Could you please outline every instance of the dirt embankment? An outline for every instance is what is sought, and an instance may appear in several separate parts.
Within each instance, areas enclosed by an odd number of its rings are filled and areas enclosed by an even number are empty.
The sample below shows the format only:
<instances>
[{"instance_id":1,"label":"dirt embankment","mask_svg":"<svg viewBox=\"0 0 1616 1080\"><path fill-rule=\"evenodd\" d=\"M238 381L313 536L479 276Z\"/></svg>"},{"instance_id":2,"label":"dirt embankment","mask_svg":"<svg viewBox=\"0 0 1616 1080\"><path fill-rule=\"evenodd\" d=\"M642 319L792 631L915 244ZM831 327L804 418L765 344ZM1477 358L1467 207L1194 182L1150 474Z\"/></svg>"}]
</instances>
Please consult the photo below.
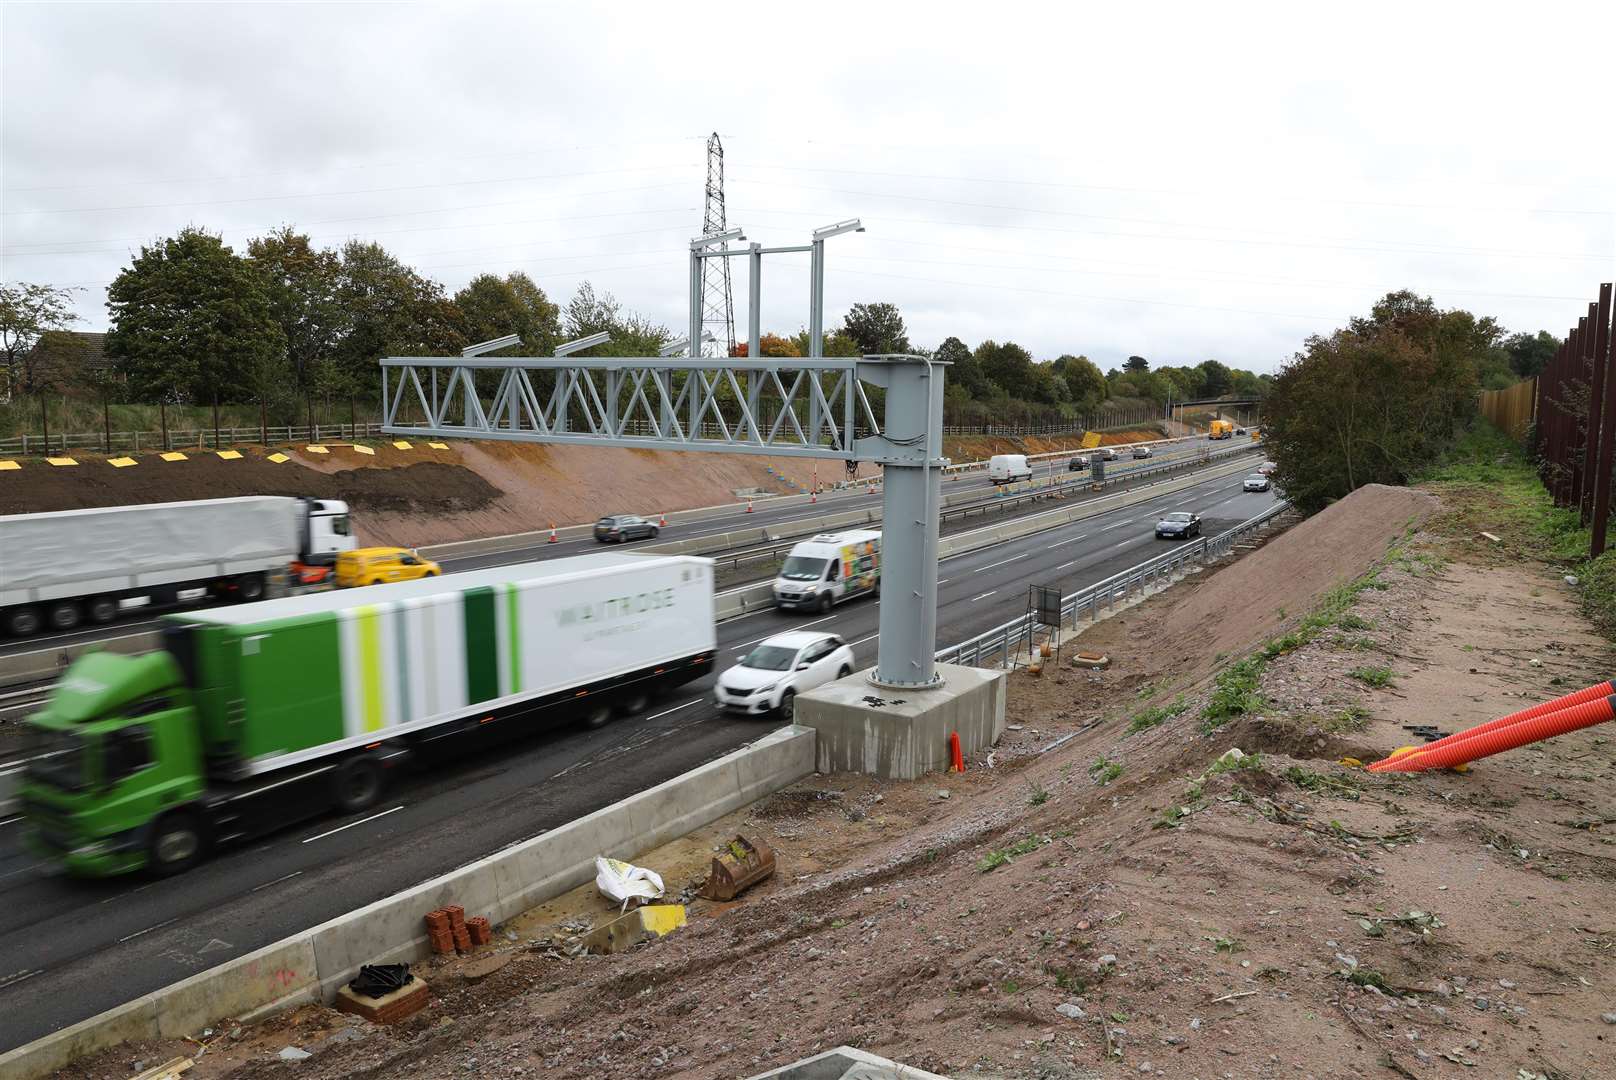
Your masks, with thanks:
<instances>
[{"instance_id":1,"label":"dirt embankment","mask_svg":"<svg viewBox=\"0 0 1616 1080\"><path fill-rule=\"evenodd\" d=\"M976 461L983 460L995 454L1014 453L1033 454L1082 450L1083 433L1068 436L1034 436L1018 437L996 436L950 436L945 439L945 456L956 462ZM1150 424L1127 430L1103 433L1100 445L1122 445L1138 442L1159 440L1165 437L1162 424Z\"/></svg>"},{"instance_id":2,"label":"dirt embankment","mask_svg":"<svg viewBox=\"0 0 1616 1080\"><path fill-rule=\"evenodd\" d=\"M321 1078L496 1076L698 1078L744 1076L843 1042L949 1076L1075 1077L1132 1076L1356 1079L1364 1076L1591 1078L1616 1075L1616 859L1611 852L1616 782L1608 734L1595 729L1482 762L1466 774L1377 775L1338 761L1374 758L1412 740L1405 724L1454 730L1591 683L1613 671L1613 649L1591 632L1546 566L1464 557L1471 549L1445 537L1456 510L1399 489L1367 489L1222 570L1199 576L1087 632L1077 646L1111 654L1110 671L1012 675L1007 738L960 774L896 784L843 775L815 777L636 861L662 871L674 891L700 873L713 844L738 830L776 848L779 872L732 904L691 903L689 927L632 953L598 958L575 952L576 934L613 913L586 888L510 923L495 939L506 966L473 984L456 960L424 969L437 994L428 1011L390 1030L350 1029L339 1015L312 1007L217 1045L192 1076ZM131 1056L128 1047L82 1067L78 1075L112 1075ZM288 1043L316 1051L295 1066L273 1060ZM132 1048L157 1061L179 1045ZM1439 514L1411 535L1409 517Z\"/></svg>"},{"instance_id":3,"label":"dirt embankment","mask_svg":"<svg viewBox=\"0 0 1616 1080\"><path fill-rule=\"evenodd\" d=\"M288 448L289 461L272 463L264 450L249 449L238 460L223 460L211 452L189 451L185 461L165 461L156 455L139 455L135 467L116 468L99 456L81 455L77 466L55 467L36 460L0 475L0 514L262 494L346 499L354 509L356 530L363 543L415 546L585 522L609 512L656 513L726 503L747 489L774 494L806 491L816 477L823 485L846 477L844 462L712 453L683 453L466 441L438 451L416 442L404 451L384 442L366 456L349 445L330 444L326 455Z\"/></svg>"}]
</instances>

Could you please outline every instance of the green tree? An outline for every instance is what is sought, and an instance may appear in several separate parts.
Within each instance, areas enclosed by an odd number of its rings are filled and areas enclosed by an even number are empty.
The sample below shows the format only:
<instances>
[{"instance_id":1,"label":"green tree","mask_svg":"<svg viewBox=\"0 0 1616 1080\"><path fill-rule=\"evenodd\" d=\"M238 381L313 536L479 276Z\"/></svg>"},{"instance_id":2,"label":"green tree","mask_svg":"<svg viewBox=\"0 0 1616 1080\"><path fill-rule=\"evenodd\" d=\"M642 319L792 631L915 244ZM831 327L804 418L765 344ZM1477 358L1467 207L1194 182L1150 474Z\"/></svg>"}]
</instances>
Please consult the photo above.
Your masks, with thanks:
<instances>
[{"instance_id":1,"label":"green tree","mask_svg":"<svg viewBox=\"0 0 1616 1080\"><path fill-rule=\"evenodd\" d=\"M1033 392L1032 357L1024 348L1012 342L999 343L990 339L981 343L973 353L985 376L991 383L1010 397L1031 401Z\"/></svg>"},{"instance_id":2,"label":"green tree","mask_svg":"<svg viewBox=\"0 0 1616 1080\"><path fill-rule=\"evenodd\" d=\"M1368 318L1357 318L1328 337L1313 336L1275 379L1264 406L1264 442L1279 468L1278 483L1300 508L1313 511L1367 483L1399 483L1436 458L1452 440L1457 428L1475 415L1479 370L1500 337L1496 324L1463 311L1439 312L1430 301L1405 292L1390 294L1374 306Z\"/></svg>"},{"instance_id":3,"label":"green tree","mask_svg":"<svg viewBox=\"0 0 1616 1080\"><path fill-rule=\"evenodd\" d=\"M889 303L854 304L844 319L842 333L857 343L861 354L907 353L911 352L905 324L897 307Z\"/></svg>"},{"instance_id":4,"label":"green tree","mask_svg":"<svg viewBox=\"0 0 1616 1080\"><path fill-rule=\"evenodd\" d=\"M313 427L313 398L333 381L330 369L338 343L351 330L348 310L340 300L344 268L336 251L313 247L309 237L285 226L248 242L248 259L265 281L272 316L280 328L286 344L286 363L293 386L286 389L275 384L280 375L272 365L255 365L251 378L261 410L261 424L268 424L264 414L272 400L294 395L306 405L308 423Z\"/></svg>"},{"instance_id":5,"label":"green tree","mask_svg":"<svg viewBox=\"0 0 1616 1080\"><path fill-rule=\"evenodd\" d=\"M1078 412L1087 413L1095 411L1108 396L1109 388L1104 376L1098 367L1085 356L1067 356L1057 359L1056 365L1067 386L1068 397Z\"/></svg>"},{"instance_id":6,"label":"green tree","mask_svg":"<svg viewBox=\"0 0 1616 1080\"><path fill-rule=\"evenodd\" d=\"M499 350L490 355L550 355L560 342L559 309L524 272L512 272L502 279L489 273L476 276L453 297L464 323L463 332L469 342L485 341L515 333L521 337L523 344Z\"/></svg>"},{"instance_id":7,"label":"green tree","mask_svg":"<svg viewBox=\"0 0 1616 1080\"><path fill-rule=\"evenodd\" d=\"M1149 371L1150 367L1148 360L1142 356L1130 355L1124 365L1124 370L1131 372L1143 373Z\"/></svg>"},{"instance_id":8,"label":"green tree","mask_svg":"<svg viewBox=\"0 0 1616 1080\"><path fill-rule=\"evenodd\" d=\"M460 313L439 283L420 274L374 242L351 241L342 248L338 299L348 313L347 329L333 350L330 390L348 397L353 420L355 397L379 400L381 358L392 355L455 355L466 345Z\"/></svg>"},{"instance_id":9,"label":"green tree","mask_svg":"<svg viewBox=\"0 0 1616 1080\"><path fill-rule=\"evenodd\" d=\"M603 331L612 335L608 342L576 354L582 356L653 356L673 338L668 328L634 312L626 312L611 293L597 293L590 282L583 281L561 315L565 340L574 340Z\"/></svg>"},{"instance_id":10,"label":"green tree","mask_svg":"<svg viewBox=\"0 0 1616 1080\"><path fill-rule=\"evenodd\" d=\"M54 330L63 330L78 319L71 306L71 289L17 281L15 285L0 283L0 357L4 363L5 386L0 388L12 394L33 394L42 392L41 380L50 377L45 372L32 370L29 355L44 333Z\"/></svg>"},{"instance_id":11,"label":"green tree","mask_svg":"<svg viewBox=\"0 0 1616 1080\"><path fill-rule=\"evenodd\" d=\"M195 228L186 228L174 236L145 247L107 289L111 323L104 351L128 377L134 393L165 406L189 399L213 404L215 430L218 429L218 403L243 400L250 393L248 371L256 364L285 355L285 338L274 318L264 277L216 236Z\"/></svg>"},{"instance_id":12,"label":"green tree","mask_svg":"<svg viewBox=\"0 0 1616 1080\"><path fill-rule=\"evenodd\" d=\"M1200 364L1197 368L1200 378L1197 394L1202 397L1213 398L1223 396L1229 392L1233 384L1232 376L1229 367L1216 360L1210 359Z\"/></svg>"},{"instance_id":13,"label":"green tree","mask_svg":"<svg viewBox=\"0 0 1616 1080\"><path fill-rule=\"evenodd\" d=\"M1508 354L1513 371L1520 378L1528 378L1538 375L1552 358L1561 344L1560 339L1546 331L1540 331L1535 334L1517 333L1504 340L1503 347Z\"/></svg>"}]
</instances>

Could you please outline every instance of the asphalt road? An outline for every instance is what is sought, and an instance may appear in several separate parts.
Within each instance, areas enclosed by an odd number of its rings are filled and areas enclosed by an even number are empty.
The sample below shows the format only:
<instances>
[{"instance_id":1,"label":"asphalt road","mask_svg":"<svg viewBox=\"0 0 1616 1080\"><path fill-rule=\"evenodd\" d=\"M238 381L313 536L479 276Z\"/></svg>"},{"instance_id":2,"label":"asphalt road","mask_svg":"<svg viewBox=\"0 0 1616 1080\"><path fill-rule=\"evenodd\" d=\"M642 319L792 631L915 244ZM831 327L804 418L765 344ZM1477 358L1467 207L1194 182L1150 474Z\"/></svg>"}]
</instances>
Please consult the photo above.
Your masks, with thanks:
<instances>
[{"instance_id":1,"label":"asphalt road","mask_svg":"<svg viewBox=\"0 0 1616 1080\"><path fill-rule=\"evenodd\" d=\"M711 678L682 689L644 717L625 719L598 731L561 730L472 752L401 780L376 809L358 817L317 819L253 845L227 852L178 879L89 882L53 876L20 846L17 821L0 823L0 907L13 913L0 928L1 1050L8 1049L570 821L735 749L770 729L771 723L722 716L709 704ZM960 641L1023 613L1028 583L1060 584L1067 593L1168 550L1152 533L1156 514L1182 508L1202 513L1209 536L1270 506L1272 494L1244 494L1239 473L1145 503L941 562L938 645ZM727 667L757 640L784 629L812 625L836 632L855 647L861 666L874 664L879 600L860 599L824 615L761 611L718 626L720 668Z\"/></svg>"},{"instance_id":2,"label":"asphalt road","mask_svg":"<svg viewBox=\"0 0 1616 1080\"><path fill-rule=\"evenodd\" d=\"M745 513L745 503L738 503L732 512L699 522L671 526L662 534L667 540L699 537L750 527L766 530L778 533L780 525L852 507L879 503L879 497L857 491L824 493L813 505L804 498L791 505ZM97 641L156 629L158 621L141 613L108 624L19 639L0 638L0 656ZM571 556L600 549L600 543L587 536L485 554L440 560L447 573L507 564ZM1108 476L1119 476L1160 463L1190 456L1209 446L1217 449L1243 445L1239 439L1224 444L1210 443L1202 435L1158 451L1152 459L1135 461L1131 459L1108 463ZM987 498L994 488L982 471L945 483L948 494L977 491ZM604 506L601 513L655 513L652 509ZM1034 465L1036 478L1047 475L1045 470Z\"/></svg>"}]
</instances>

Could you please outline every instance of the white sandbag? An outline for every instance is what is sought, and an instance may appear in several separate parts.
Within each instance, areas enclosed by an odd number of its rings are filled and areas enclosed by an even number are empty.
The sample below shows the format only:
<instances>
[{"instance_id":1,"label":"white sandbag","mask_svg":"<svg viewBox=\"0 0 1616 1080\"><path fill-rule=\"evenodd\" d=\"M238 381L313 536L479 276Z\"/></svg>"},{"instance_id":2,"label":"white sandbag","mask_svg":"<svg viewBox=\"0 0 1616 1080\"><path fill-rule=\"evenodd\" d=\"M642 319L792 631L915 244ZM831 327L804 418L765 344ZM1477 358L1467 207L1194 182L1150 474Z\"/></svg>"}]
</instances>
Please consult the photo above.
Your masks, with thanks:
<instances>
[{"instance_id":1,"label":"white sandbag","mask_svg":"<svg viewBox=\"0 0 1616 1080\"><path fill-rule=\"evenodd\" d=\"M661 877L653 871L618 860L596 856L596 886L602 895L621 905L621 910L625 910L630 900L647 901L662 896L665 890Z\"/></svg>"}]
</instances>

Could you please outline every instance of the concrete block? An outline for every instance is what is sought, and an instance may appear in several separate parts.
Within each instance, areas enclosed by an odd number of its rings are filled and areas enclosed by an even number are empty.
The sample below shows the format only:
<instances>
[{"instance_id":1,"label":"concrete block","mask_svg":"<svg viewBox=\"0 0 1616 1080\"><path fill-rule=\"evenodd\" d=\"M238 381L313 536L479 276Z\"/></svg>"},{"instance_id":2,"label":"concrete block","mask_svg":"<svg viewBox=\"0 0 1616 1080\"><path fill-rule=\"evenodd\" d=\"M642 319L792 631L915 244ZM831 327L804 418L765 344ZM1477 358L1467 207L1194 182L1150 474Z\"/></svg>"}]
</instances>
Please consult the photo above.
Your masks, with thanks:
<instances>
[{"instance_id":1,"label":"concrete block","mask_svg":"<svg viewBox=\"0 0 1616 1080\"><path fill-rule=\"evenodd\" d=\"M197 1032L222 1016L236 1016L270 1002L287 1002L313 1000L317 983L317 964L310 937L306 933L278 942L212 968L152 994L159 1037L179 1037Z\"/></svg>"},{"instance_id":2,"label":"concrete block","mask_svg":"<svg viewBox=\"0 0 1616 1080\"><path fill-rule=\"evenodd\" d=\"M888 1060L848 1046L841 1046L834 1049L755 1076L749 1080L947 1080L942 1076Z\"/></svg>"},{"instance_id":3,"label":"concrete block","mask_svg":"<svg viewBox=\"0 0 1616 1080\"><path fill-rule=\"evenodd\" d=\"M0 1080L33 1080L63 1068L78 1059L121 1041L148 1040L159 1038L156 1011L156 995L147 995L0 1055Z\"/></svg>"},{"instance_id":4,"label":"concrete block","mask_svg":"<svg viewBox=\"0 0 1616 1080\"><path fill-rule=\"evenodd\" d=\"M932 771L945 771L949 765L949 735L957 731L963 752L968 755L996 743L1004 732L1007 679L1006 673L949 664L936 665L944 681L941 687L923 690L890 689L874 686L862 672L797 697L795 722L816 732L816 768L818 772L853 771L897 779L913 779Z\"/></svg>"}]
</instances>

